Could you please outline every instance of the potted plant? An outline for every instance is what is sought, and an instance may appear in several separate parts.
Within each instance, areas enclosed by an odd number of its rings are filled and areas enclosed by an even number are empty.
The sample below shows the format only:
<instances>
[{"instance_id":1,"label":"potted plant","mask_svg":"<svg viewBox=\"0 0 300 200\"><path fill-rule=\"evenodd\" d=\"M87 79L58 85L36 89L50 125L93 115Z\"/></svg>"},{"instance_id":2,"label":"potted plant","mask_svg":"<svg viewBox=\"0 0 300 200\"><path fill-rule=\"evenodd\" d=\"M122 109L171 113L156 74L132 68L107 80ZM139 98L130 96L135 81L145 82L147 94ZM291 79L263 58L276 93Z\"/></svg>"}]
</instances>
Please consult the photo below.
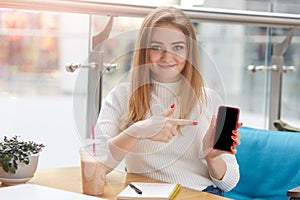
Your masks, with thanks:
<instances>
[{"instance_id":1,"label":"potted plant","mask_svg":"<svg viewBox=\"0 0 300 200\"><path fill-rule=\"evenodd\" d=\"M22 141L18 140L18 136L15 136L9 139L4 135L4 141L0 143L0 180L3 184L10 185L20 183L24 183L31 179L36 171L38 162L39 154L45 146L42 144L38 144L32 141Z\"/></svg>"}]
</instances>

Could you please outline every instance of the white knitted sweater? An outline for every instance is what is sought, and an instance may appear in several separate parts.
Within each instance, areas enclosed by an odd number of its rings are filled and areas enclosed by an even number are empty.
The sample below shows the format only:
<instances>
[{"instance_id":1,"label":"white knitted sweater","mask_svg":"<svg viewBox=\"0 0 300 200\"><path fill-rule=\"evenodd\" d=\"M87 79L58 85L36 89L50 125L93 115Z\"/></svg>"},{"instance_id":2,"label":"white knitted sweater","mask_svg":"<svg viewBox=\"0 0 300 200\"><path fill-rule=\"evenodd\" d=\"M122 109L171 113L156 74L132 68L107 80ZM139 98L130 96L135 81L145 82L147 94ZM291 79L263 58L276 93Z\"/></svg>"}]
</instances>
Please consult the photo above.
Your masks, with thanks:
<instances>
[{"instance_id":1,"label":"white knitted sweater","mask_svg":"<svg viewBox=\"0 0 300 200\"><path fill-rule=\"evenodd\" d=\"M183 127L181 132L168 143L160 142L156 142L146 139L141 139L136 146L133 152L128 153L125 158L125 162L128 172L139 173L144 176L155 179L161 180L167 182L178 183L184 186L198 190L202 190L211 185L217 186L225 191L231 190L237 183L239 179L239 168L235 156L230 154L225 154L221 155L226 163L227 169L225 175L222 180L217 180L211 177L208 171L206 162L202 150L202 140L209 126L212 116L215 115L218 107L221 102L219 97L212 91L207 88L206 92L210 103L204 108L204 112L200 113L199 105L196 106L190 118L199 122L197 126L189 126ZM102 107L95 129L95 132L99 142L107 144L109 140L121 132L120 123L124 114L128 113L128 103L131 92L131 85L128 83L122 83L113 89L107 96ZM156 82L152 95L152 104L151 111L153 115L162 113L169 109L171 104L176 104L180 98L180 82L163 84ZM114 168L120 163L115 161L109 150L109 165ZM175 113L171 117L178 117L179 113L175 106ZM146 117L150 117L149 113ZM105 145L108 150L108 145Z\"/></svg>"}]
</instances>

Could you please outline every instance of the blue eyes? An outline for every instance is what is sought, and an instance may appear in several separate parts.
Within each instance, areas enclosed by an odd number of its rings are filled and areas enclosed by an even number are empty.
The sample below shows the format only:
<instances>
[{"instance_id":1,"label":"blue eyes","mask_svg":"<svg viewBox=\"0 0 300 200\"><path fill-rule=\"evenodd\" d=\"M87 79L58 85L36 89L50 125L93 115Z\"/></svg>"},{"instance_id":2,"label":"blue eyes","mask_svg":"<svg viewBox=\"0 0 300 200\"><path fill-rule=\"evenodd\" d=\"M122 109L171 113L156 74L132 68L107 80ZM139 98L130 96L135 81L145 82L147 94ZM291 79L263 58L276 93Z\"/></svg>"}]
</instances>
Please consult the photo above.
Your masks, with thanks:
<instances>
[{"instance_id":1,"label":"blue eyes","mask_svg":"<svg viewBox=\"0 0 300 200\"><path fill-rule=\"evenodd\" d=\"M185 48L181 45L176 45L172 47L172 51L177 52L182 50ZM159 45L152 45L151 48L153 50L165 50L165 48Z\"/></svg>"},{"instance_id":2,"label":"blue eyes","mask_svg":"<svg viewBox=\"0 0 300 200\"><path fill-rule=\"evenodd\" d=\"M172 47L175 48L176 51L179 51L183 49L184 47L179 45L177 46Z\"/></svg>"},{"instance_id":3,"label":"blue eyes","mask_svg":"<svg viewBox=\"0 0 300 200\"><path fill-rule=\"evenodd\" d=\"M155 50L162 50L162 47L157 45L154 45L150 47L152 48L150 49Z\"/></svg>"}]
</instances>

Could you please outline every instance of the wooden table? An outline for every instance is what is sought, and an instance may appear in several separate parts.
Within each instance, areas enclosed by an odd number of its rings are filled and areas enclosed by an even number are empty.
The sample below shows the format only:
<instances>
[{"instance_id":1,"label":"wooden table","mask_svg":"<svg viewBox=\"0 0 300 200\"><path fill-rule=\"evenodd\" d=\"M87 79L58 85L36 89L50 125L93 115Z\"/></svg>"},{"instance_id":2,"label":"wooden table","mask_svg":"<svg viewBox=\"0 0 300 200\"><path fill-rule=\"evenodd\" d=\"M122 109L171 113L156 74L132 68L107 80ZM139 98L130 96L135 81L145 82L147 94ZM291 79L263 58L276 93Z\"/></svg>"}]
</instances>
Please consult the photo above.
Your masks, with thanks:
<instances>
[{"instance_id":1,"label":"wooden table","mask_svg":"<svg viewBox=\"0 0 300 200\"><path fill-rule=\"evenodd\" d=\"M78 193L82 193L81 186L81 174L80 167L70 167L66 168L60 168L46 169L38 170L33 177L29 182L30 183L41 185L64 190ZM99 196L100 197L108 199L116 199L117 194L123 190L129 183L134 181L151 182L159 182L159 181L151 179L135 174L127 173L123 171L115 170L108 174L105 187L104 194ZM212 200L224 200L228 198L226 198L207 193L194 190L188 188L182 187L175 200L185 199L191 200L195 199Z\"/></svg>"}]
</instances>

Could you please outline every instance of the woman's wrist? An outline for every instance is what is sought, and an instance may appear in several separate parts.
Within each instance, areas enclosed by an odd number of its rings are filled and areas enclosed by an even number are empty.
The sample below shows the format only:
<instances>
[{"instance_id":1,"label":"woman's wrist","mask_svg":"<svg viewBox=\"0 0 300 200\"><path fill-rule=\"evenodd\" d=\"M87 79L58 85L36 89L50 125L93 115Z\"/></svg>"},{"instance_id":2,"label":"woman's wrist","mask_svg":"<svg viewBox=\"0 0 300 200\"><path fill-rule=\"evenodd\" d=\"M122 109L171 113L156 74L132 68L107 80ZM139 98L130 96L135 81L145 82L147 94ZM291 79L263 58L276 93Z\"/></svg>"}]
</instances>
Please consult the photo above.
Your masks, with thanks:
<instances>
[{"instance_id":1,"label":"woman's wrist","mask_svg":"<svg viewBox=\"0 0 300 200\"><path fill-rule=\"evenodd\" d=\"M206 156L205 159L207 163L208 169L211 176L218 180L221 180L223 177L226 171L226 164L224 160L219 156L214 157L210 157Z\"/></svg>"},{"instance_id":2,"label":"woman's wrist","mask_svg":"<svg viewBox=\"0 0 300 200\"><path fill-rule=\"evenodd\" d=\"M206 157L205 155L205 159L207 163L213 163L217 161L215 160L217 160L219 156L211 156L207 155Z\"/></svg>"},{"instance_id":3,"label":"woman's wrist","mask_svg":"<svg viewBox=\"0 0 300 200\"><path fill-rule=\"evenodd\" d=\"M121 161L127 153L132 151L132 150L138 142L139 138L132 136L129 135L123 132L113 138L109 141L110 147L110 149L116 161Z\"/></svg>"}]
</instances>

